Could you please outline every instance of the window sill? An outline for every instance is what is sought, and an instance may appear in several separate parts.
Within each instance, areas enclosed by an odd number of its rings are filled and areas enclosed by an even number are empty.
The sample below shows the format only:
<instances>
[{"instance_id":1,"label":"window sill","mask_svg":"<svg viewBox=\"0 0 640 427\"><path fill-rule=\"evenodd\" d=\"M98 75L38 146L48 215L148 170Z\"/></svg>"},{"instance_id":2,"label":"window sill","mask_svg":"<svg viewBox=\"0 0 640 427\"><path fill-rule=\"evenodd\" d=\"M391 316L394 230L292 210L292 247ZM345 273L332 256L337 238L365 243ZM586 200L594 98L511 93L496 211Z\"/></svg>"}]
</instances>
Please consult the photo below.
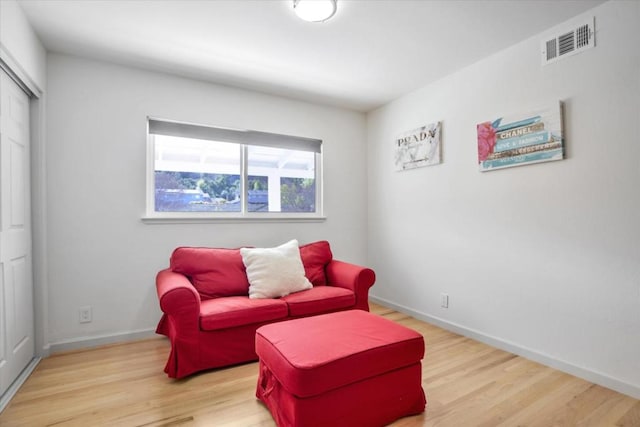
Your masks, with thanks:
<instances>
[{"instance_id":1,"label":"window sill","mask_svg":"<svg viewBox=\"0 0 640 427\"><path fill-rule=\"evenodd\" d=\"M262 217L255 216L239 217L213 217L209 216L185 217L157 216L146 216L141 218L142 222L149 225L166 224L195 224L218 223L273 223L277 222L284 223L313 223L326 221L326 216L292 216L270 215Z\"/></svg>"}]
</instances>

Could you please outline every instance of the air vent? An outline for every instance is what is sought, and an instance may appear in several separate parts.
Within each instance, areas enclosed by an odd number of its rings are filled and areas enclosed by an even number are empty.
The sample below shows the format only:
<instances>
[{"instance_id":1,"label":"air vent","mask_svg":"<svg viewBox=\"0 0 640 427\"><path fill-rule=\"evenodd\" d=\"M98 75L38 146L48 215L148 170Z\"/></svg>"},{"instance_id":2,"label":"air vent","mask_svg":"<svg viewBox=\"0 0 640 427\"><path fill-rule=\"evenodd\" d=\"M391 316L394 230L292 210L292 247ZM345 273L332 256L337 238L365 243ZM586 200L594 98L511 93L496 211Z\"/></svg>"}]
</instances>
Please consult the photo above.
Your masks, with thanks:
<instances>
[{"instance_id":1,"label":"air vent","mask_svg":"<svg viewBox=\"0 0 640 427\"><path fill-rule=\"evenodd\" d=\"M558 40L554 39L546 42L546 59L547 61L557 57L557 41Z\"/></svg>"},{"instance_id":2,"label":"air vent","mask_svg":"<svg viewBox=\"0 0 640 427\"><path fill-rule=\"evenodd\" d=\"M572 32L564 34L558 37L557 40L559 47L559 55L561 56L571 52L575 50L575 35L573 31Z\"/></svg>"},{"instance_id":3,"label":"air vent","mask_svg":"<svg viewBox=\"0 0 640 427\"><path fill-rule=\"evenodd\" d=\"M579 49L589 45L590 35L592 32L588 24L586 24L579 27L575 30L576 38L576 48Z\"/></svg>"},{"instance_id":4,"label":"air vent","mask_svg":"<svg viewBox=\"0 0 640 427\"><path fill-rule=\"evenodd\" d=\"M542 40L541 46L542 52L542 64L546 65L576 54L595 46L595 17L578 25L574 25L556 32L556 34Z\"/></svg>"}]
</instances>

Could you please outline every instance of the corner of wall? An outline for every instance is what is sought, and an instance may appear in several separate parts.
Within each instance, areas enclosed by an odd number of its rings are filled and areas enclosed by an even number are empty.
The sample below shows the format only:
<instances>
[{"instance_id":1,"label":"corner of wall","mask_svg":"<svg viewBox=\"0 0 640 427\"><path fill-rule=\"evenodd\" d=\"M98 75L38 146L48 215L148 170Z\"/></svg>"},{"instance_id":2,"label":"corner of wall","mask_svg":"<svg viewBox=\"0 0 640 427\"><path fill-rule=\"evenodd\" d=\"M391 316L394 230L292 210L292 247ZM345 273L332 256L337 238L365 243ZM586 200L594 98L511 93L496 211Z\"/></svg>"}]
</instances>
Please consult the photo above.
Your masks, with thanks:
<instances>
[{"instance_id":1,"label":"corner of wall","mask_svg":"<svg viewBox=\"0 0 640 427\"><path fill-rule=\"evenodd\" d=\"M37 97L41 96L45 89L46 83L46 51L21 8L16 0L1 0L0 5L0 57L30 90Z\"/></svg>"}]
</instances>

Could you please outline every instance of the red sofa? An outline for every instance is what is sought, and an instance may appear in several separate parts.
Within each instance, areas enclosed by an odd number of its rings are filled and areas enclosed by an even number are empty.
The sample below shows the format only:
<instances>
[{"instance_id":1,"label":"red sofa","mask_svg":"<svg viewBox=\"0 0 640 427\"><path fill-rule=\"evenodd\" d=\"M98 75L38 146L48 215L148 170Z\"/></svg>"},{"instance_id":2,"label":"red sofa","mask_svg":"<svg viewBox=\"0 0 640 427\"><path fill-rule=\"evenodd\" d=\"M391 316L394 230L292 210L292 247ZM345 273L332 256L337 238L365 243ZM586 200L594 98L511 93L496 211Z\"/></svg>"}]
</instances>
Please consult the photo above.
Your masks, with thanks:
<instances>
[{"instance_id":1,"label":"red sofa","mask_svg":"<svg viewBox=\"0 0 640 427\"><path fill-rule=\"evenodd\" d=\"M169 337L171 344L171 351L165 369L169 377L181 378L202 370L233 365L258 359L255 350L255 332L259 327L270 323L332 312L355 309L368 311L368 291L375 281L375 273L370 269L334 259L328 242L321 241L299 246L300 254L306 276L312 284L313 288L275 299L249 299L249 285L240 249L181 247L175 249L170 258L170 267L159 272L156 279L157 294L163 315L155 332Z\"/></svg>"}]
</instances>

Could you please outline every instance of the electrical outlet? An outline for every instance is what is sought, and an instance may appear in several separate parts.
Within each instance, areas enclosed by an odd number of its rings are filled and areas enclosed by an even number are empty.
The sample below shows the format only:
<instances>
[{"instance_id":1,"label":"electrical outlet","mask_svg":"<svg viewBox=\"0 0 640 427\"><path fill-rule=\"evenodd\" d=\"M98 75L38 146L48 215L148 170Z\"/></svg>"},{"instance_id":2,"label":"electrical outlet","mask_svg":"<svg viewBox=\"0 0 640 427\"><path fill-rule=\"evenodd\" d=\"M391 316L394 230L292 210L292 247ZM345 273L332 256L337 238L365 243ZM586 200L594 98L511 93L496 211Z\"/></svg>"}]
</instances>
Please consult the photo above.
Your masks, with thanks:
<instances>
[{"instance_id":1,"label":"electrical outlet","mask_svg":"<svg viewBox=\"0 0 640 427\"><path fill-rule=\"evenodd\" d=\"M91 306L84 306L79 308L79 323L90 323L92 320L92 310Z\"/></svg>"},{"instance_id":2,"label":"electrical outlet","mask_svg":"<svg viewBox=\"0 0 640 427\"><path fill-rule=\"evenodd\" d=\"M444 293L441 293L441 307L444 308L448 308L449 304L449 298L448 294Z\"/></svg>"}]
</instances>

